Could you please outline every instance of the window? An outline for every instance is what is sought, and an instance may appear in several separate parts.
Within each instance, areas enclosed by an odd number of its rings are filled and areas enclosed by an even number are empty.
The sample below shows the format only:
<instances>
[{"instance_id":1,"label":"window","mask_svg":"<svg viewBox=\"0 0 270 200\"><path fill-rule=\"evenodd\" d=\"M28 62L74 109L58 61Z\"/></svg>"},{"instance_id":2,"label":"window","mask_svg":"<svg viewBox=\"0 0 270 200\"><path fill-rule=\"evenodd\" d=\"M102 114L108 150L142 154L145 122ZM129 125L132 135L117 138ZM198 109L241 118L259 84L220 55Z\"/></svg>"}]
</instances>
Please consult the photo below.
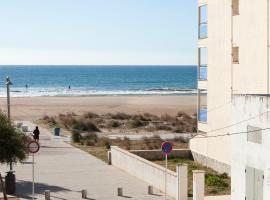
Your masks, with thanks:
<instances>
[{"instance_id":1,"label":"window","mask_svg":"<svg viewBox=\"0 0 270 200\"><path fill-rule=\"evenodd\" d=\"M235 64L239 64L239 47L233 47L232 50L232 62Z\"/></svg>"},{"instance_id":2,"label":"window","mask_svg":"<svg viewBox=\"0 0 270 200\"><path fill-rule=\"evenodd\" d=\"M199 122L203 122L206 123L207 121L207 90L203 89L204 90L200 90L198 91L199 99L199 103L198 118Z\"/></svg>"},{"instance_id":3,"label":"window","mask_svg":"<svg viewBox=\"0 0 270 200\"><path fill-rule=\"evenodd\" d=\"M238 15L239 15L239 0L232 0L232 14L233 16Z\"/></svg>"},{"instance_id":4,"label":"window","mask_svg":"<svg viewBox=\"0 0 270 200\"><path fill-rule=\"evenodd\" d=\"M204 5L199 7L199 39L207 38L208 34L207 21L207 5Z\"/></svg>"},{"instance_id":5,"label":"window","mask_svg":"<svg viewBox=\"0 0 270 200\"><path fill-rule=\"evenodd\" d=\"M207 48L205 47L201 47L203 48L199 48L198 55L198 63L199 61L198 68L198 77L200 81L207 80L207 70L208 60L207 62L208 55Z\"/></svg>"},{"instance_id":6,"label":"window","mask_svg":"<svg viewBox=\"0 0 270 200\"><path fill-rule=\"evenodd\" d=\"M262 132L261 128L248 125L247 128L247 141L250 142L261 144L262 142Z\"/></svg>"}]
</instances>

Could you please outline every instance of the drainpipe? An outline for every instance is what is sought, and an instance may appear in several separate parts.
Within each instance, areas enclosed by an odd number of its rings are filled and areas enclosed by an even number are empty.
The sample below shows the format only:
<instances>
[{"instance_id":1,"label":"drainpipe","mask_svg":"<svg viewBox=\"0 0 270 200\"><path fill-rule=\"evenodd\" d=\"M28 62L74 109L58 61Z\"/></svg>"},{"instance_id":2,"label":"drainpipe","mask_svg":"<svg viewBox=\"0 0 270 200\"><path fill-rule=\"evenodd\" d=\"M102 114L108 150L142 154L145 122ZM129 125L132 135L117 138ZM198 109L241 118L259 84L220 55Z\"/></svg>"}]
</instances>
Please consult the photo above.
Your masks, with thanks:
<instances>
[{"instance_id":1,"label":"drainpipe","mask_svg":"<svg viewBox=\"0 0 270 200\"><path fill-rule=\"evenodd\" d=\"M234 73L233 75L233 41L234 43L233 30L234 25L233 22L233 1L231 1L231 101L233 101L233 79L234 81L233 77Z\"/></svg>"},{"instance_id":2,"label":"drainpipe","mask_svg":"<svg viewBox=\"0 0 270 200\"><path fill-rule=\"evenodd\" d=\"M268 95L270 91L268 90L270 90L269 85L269 65L270 67L269 60L269 32L270 34L269 29L269 0L265 0L267 1L267 93Z\"/></svg>"},{"instance_id":3,"label":"drainpipe","mask_svg":"<svg viewBox=\"0 0 270 200\"><path fill-rule=\"evenodd\" d=\"M267 21L266 19L267 23L267 94L269 95L270 90L269 86L270 88L269 83L270 85L269 80L269 76L270 70L269 71L270 64L269 51L270 45L269 47L270 40L269 36L270 32L269 27L270 29L269 24L269 19L270 15L269 10L269 0L266 0L267 6ZM267 111L269 108L269 99L270 97L268 97L267 100ZM269 118L269 112L267 112L267 118Z\"/></svg>"}]
</instances>

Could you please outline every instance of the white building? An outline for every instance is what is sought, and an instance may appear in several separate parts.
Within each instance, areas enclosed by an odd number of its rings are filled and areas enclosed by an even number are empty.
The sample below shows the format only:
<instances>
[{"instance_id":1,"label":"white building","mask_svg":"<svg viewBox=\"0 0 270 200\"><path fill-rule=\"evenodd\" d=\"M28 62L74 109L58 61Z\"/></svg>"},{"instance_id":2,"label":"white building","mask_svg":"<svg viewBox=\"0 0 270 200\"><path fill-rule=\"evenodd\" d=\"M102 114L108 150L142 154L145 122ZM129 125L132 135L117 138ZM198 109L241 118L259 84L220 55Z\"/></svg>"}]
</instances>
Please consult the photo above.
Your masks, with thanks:
<instances>
[{"instance_id":1,"label":"white building","mask_svg":"<svg viewBox=\"0 0 270 200\"><path fill-rule=\"evenodd\" d=\"M269 42L270 38L269 7L269 0L199 0L198 12L199 14L199 21L198 26L199 30L198 51L198 89L199 93L198 98L198 130L199 136L190 141L190 147L196 160L221 172L226 172L230 174L232 162L231 151L232 149L231 136L225 136L221 138L212 136L225 134L231 132L233 100L234 95L243 94L270 94L270 71Z\"/></svg>"},{"instance_id":2,"label":"white building","mask_svg":"<svg viewBox=\"0 0 270 200\"><path fill-rule=\"evenodd\" d=\"M232 155L231 175L232 181L232 200L270 200L270 114L269 110L270 100L270 95L235 95L233 99L233 106L232 113L234 126L231 127Z\"/></svg>"}]
</instances>

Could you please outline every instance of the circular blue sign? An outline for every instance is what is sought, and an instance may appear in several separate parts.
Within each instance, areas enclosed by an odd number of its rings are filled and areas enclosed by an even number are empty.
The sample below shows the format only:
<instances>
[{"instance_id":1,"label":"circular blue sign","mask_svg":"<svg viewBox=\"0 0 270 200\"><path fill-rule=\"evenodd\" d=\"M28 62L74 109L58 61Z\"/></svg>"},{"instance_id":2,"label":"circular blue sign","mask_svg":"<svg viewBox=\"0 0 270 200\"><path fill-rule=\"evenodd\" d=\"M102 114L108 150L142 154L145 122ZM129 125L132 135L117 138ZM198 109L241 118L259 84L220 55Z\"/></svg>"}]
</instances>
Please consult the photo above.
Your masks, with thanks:
<instances>
[{"instance_id":1,"label":"circular blue sign","mask_svg":"<svg viewBox=\"0 0 270 200\"><path fill-rule=\"evenodd\" d=\"M171 142L166 141L162 143L161 148L164 153L167 154L171 153L171 152L173 148L173 146Z\"/></svg>"}]
</instances>

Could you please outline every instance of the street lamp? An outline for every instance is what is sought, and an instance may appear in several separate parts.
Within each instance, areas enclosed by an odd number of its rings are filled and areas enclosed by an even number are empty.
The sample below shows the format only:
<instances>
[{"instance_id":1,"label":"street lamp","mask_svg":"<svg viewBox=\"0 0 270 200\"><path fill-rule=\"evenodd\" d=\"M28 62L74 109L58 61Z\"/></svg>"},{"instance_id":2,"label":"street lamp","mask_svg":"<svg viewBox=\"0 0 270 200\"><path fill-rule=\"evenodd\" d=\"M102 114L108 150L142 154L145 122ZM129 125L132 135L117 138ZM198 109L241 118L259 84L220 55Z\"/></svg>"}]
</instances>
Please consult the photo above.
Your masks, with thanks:
<instances>
[{"instance_id":1,"label":"street lamp","mask_svg":"<svg viewBox=\"0 0 270 200\"><path fill-rule=\"evenodd\" d=\"M13 84L7 75L6 80L6 84L5 82L7 89L7 102L8 116L9 123L11 123L10 108L10 85L14 85Z\"/></svg>"},{"instance_id":2,"label":"street lamp","mask_svg":"<svg viewBox=\"0 0 270 200\"><path fill-rule=\"evenodd\" d=\"M15 180L16 180L15 175L13 169L13 164L11 160L10 165L10 170L11 171L7 172L7 176L5 178L6 188L6 192L9 194L14 194L16 189L16 185ZM13 85L8 76L6 78L6 82L5 84L7 88L7 101L8 117L9 124L11 124L10 107L10 86Z\"/></svg>"}]
</instances>

